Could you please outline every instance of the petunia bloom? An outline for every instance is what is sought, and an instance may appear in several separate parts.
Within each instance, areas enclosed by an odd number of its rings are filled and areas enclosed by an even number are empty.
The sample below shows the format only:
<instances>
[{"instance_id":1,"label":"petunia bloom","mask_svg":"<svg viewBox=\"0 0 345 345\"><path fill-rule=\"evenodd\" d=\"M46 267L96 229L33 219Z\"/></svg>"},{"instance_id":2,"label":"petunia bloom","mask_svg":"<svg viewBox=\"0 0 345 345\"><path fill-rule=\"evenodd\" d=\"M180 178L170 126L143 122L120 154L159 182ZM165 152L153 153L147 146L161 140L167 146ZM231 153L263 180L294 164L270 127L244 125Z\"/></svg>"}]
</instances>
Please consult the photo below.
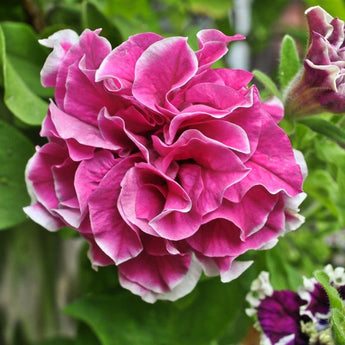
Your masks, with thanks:
<instances>
[{"instance_id":1,"label":"petunia bloom","mask_svg":"<svg viewBox=\"0 0 345 345\"><path fill-rule=\"evenodd\" d=\"M345 48L344 50L345 31L344 22L338 18L334 18L319 6L314 6L305 11L309 28L309 45L302 73L293 83L288 93L288 97L286 106L291 116L300 116L318 113L325 111L329 111L335 113L345 113Z\"/></svg>"},{"instance_id":2,"label":"petunia bloom","mask_svg":"<svg viewBox=\"0 0 345 345\"><path fill-rule=\"evenodd\" d=\"M287 290L278 291L273 289L270 283L268 272L262 272L259 276L252 284L251 289L246 298L251 307L246 310L248 315L255 318L257 328L262 332L261 345L308 345L312 344L323 345L334 345L332 337L329 320L331 315L330 305L328 297L320 283L315 280L315 278L308 279L304 277L303 286L299 288L298 292ZM324 270L328 275L330 279L330 284L334 286L338 291L342 299L345 300L345 271L343 267L338 267L334 269L331 265L327 265Z\"/></svg>"},{"instance_id":3,"label":"petunia bloom","mask_svg":"<svg viewBox=\"0 0 345 345\"><path fill-rule=\"evenodd\" d=\"M253 75L247 71L210 67L228 51L227 45L234 40L243 39L242 35L228 36L216 30L203 30L198 33L199 49L193 52L184 37L165 38L153 33L137 34L112 50L108 41L99 35L100 31L86 30L79 36L70 30L63 30L40 42L53 49L41 71L43 85L55 88L55 98L51 103L40 134L48 139L48 143L39 148L27 166L26 179L33 203L24 210L34 220L52 232L66 225L80 232L90 243L90 256L93 266L117 265L121 285L151 303L159 299L175 300L189 293L195 286L202 271L209 276L220 275L222 281L227 282L239 276L251 263L238 261L237 257L249 250L270 248L284 232L296 229L303 221L297 210L303 199L302 184L306 169L302 154L294 151L288 138L277 124L283 116L283 107L276 98L262 103L256 86L247 86Z\"/></svg>"}]
</instances>

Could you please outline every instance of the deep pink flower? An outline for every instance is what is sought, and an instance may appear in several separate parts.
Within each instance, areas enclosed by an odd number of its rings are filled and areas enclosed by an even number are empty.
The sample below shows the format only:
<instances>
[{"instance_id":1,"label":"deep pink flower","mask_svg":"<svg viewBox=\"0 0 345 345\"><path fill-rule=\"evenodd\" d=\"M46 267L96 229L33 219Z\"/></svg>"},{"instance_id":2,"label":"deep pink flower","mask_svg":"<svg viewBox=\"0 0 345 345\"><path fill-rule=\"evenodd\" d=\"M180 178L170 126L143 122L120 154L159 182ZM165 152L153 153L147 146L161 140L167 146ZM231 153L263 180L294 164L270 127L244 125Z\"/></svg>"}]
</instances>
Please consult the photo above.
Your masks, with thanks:
<instances>
[{"instance_id":1,"label":"deep pink flower","mask_svg":"<svg viewBox=\"0 0 345 345\"><path fill-rule=\"evenodd\" d=\"M211 65L226 53L228 42L244 38L239 35L229 37L216 30L203 30L198 33L200 50L194 52L183 37L164 38L152 33L137 34L111 52L109 43L96 32L85 30L80 37L68 30L58 32L42 42L53 50L42 70L42 84L55 87L55 102L51 102L41 133L50 141L39 149L27 166L27 182L34 201L24 210L31 218L50 230L67 225L79 231L91 243L90 254L93 265L117 265L121 284L150 303L158 299L175 300L192 291L203 270L208 275L220 275L222 281L227 282L239 276L250 264L235 259L250 249L265 249L275 244L279 236L298 227L303 220L298 214L298 207L304 196L302 189L304 162L301 153L294 153L287 137L277 124L283 115L282 105L276 99L262 104L256 86L247 87L252 75L247 71L227 69L211 69Z\"/></svg>"},{"instance_id":2,"label":"deep pink flower","mask_svg":"<svg viewBox=\"0 0 345 345\"><path fill-rule=\"evenodd\" d=\"M324 111L329 111L335 113L345 113L345 81L344 77L345 69L345 31L344 22L338 18L334 18L319 6L308 8L306 12L309 29L309 45L302 73L294 82L289 93L287 105L288 109L292 116L315 114Z\"/></svg>"}]
</instances>

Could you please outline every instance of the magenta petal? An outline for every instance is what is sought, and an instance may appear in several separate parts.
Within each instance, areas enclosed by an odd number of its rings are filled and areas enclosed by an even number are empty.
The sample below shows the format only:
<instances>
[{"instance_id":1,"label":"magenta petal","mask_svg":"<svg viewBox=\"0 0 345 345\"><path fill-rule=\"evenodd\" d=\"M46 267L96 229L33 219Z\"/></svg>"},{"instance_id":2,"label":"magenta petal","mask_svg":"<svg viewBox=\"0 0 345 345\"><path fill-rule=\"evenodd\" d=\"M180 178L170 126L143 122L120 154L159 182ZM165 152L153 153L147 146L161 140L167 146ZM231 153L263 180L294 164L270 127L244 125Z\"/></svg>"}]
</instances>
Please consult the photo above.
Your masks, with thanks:
<instances>
[{"instance_id":1,"label":"magenta petal","mask_svg":"<svg viewBox=\"0 0 345 345\"><path fill-rule=\"evenodd\" d=\"M236 107L237 107L242 103L246 103L245 97L235 90L227 86L220 85L209 83L199 83L188 90L185 94L185 102L192 105L195 113L197 108L194 106L198 103L206 105L217 110L226 110L230 112ZM187 112L188 107L183 111Z\"/></svg>"},{"instance_id":2,"label":"magenta petal","mask_svg":"<svg viewBox=\"0 0 345 345\"><path fill-rule=\"evenodd\" d=\"M39 203L35 203L35 204L28 206L23 209L26 214L34 221L46 229L50 231L56 231L63 227L65 225L63 221L57 217L53 215L44 207L40 204Z\"/></svg>"},{"instance_id":3,"label":"magenta petal","mask_svg":"<svg viewBox=\"0 0 345 345\"><path fill-rule=\"evenodd\" d=\"M97 36L101 30L91 31L87 29L80 35L79 44L75 44L66 54L61 62L61 65L58 72L56 80L55 99L58 106L64 108L64 100L66 92L66 81L70 72L70 68L73 64L75 69L79 69L79 62L85 55L85 65L88 69L92 69L96 70L99 66L101 62L110 51L111 47L109 42L105 38ZM79 70L80 74L84 73Z\"/></svg>"},{"instance_id":4,"label":"magenta petal","mask_svg":"<svg viewBox=\"0 0 345 345\"><path fill-rule=\"evenodd\" d=\"M188 271L191 261L191 257L188 255L177 255L155 256L149 255L144 252L142 252L139 256L120 265L119 267L120 283L123 276L134 284L135 284L155 293L162 293L167 292L174 288L181 281L183 277Z\"/></svg>"},{"instance_id":5,"label":"magenta petal","mask_svg":"<svg viewBox=\"0 0 345 345\"><path fill-rule=\"evenodd\" d=\"M134 164L136 157L128 157L115 164L102 180L98 186L91 194L88 202L92 229L96 243L116 264L122 263L138 255L142 250L141 242L137 230L133 227L128 226L121 216L117 207L116 207L121 188L120 184L128 169Z\"/></svg>"},{"instance_id":6,"label":"magenta petal","mask_svg":"<svg viewBox=\"0 0 345 345\"><path fill-rule=\"evenodd\" d=\"M35 196L42 205L48 209L53 209L58 208L59 201L56 195L54 179L52 172L52 167L61 164L67 160L68 154L67 156L66 148L56 143L47 143L42 147L37 149L36 153L29 161L27 169L27 179L31 182L35 192Z\"/></svg>"},{"instance_id":7,"label":"magenta petal","mask_svg":"<svg viewBox=\"0 0 345 345\"><path fill-rule=\"evenodd\" d=\"M49 142L37 151L28 164L26 171L26 176L28 187L31 191L33 202L38 201L37 205L33 205L26 209L27 214L40 224L52 230L56 230L58 227L62 227L64 223L74 227L80 226L80 213L73 183L74 175L78 165L69 158L65 146L59 143Z\"/></svg>"},{"instance_id":8,"label":"magenta petal","mask_svg":"<svg viewBox=\"0 0 345 345\"><path fill-rule=\"evenodd\" d=\"M66 54L71 47L79 42L79 37L75 31L68 29L64 29L66 30L61 30L48 37L47 39L43 39L39 40L40 44L53 49L53 50L48 57L41 71L41 82L43 86L48 87L56 87L56 82L57 74L62 64L63 59Z\"/></svg>"},{"instance_id":9,"label":"magenta petal","mask_svg":"<svg viewBox=\"0 0 345 345\"><path fill-rule=\"evenodd\" d=\"M92 231L89 217L86 217L81 224L78 229L78 230L85 239L89 242L90 246L89 250L88 255L91 261L92 265L97 266L105 266L114 264L114 261L102 251L95 241L94 238Z\"/></svg>"},{"instance_id":10,"label":"magenta petal","mask_svg":"<svg viewBox=\"0 0 345 345\"><path fill-rule=\"evenodd\" d=\"M283 190L289 195L292 196L299 194L301 190L303 178L299 165L296 163L289 139L283 131L276 125L272 119L266 118L262 128L259 141L258 146L254 154L245 165L252 170L243 182L245 184L262 184L271 193L276 193ZM279 145L275 144L279 141Z\"/></svg>"},{"instance_id":11,"label":"magenta petal","mask_svg":"<svg viewBox=\"0 0 345 345\"><path fill-rule=\"evenodd\" d=\"M200 230L186 241L196 250L206 256L213 257L222 257L227 256L236 257L251 249L259 249L271 241L277 238L279 234L283 231L284 225L283 203L280 199L275 205L274 209L268 214L266 222L254 233L246 237L245 231L226 219L226 203L224 207L223 218L220 218L221 212L212 213L205 217L205 224L201 225Z\"/></svg>"},{"instance_id":12,"label":"magenta petal","mask_svg":"<svg viewBox=\"0 0 345 345\"><path fill-rule=\"evenodd\" d=\"M65 160L62 164L56 165L51 168L53 175L56 195L61 205L65 205L71 207L78 208L78 203L75 192L74 187L74 178L75 172L78 166L78 164L70 160Z\"/></svg>"},{"instance_id":13,"label":"magenta petal","mask_svg":"<svg viewBox=\"0 0 345 345\"><path fill-rule=\"evenodd\" d=\"M222 217L228 220L238 227L242 231L241 238L243 240L261 229L265 224L269 215L276 206L279 199L279 195L272 195L261 186L255 186L244 195L240 202L231 202L224 199L222 206L220 207L206 218L213 217Z\"/></svg>"},{"instance_id":14,"label":"magenta petal","mask_svg":"<svg viewBox=\"0 0 345 345\"><path fill-rule=\"evenodd\" d=\"M98 128L94 126L79 120L79 119L66 113L62 111L52 103L50 105L50 110L51 118L55 126L57 132L60 137L65 140L72 139L78 142L79 144L91 147L94 149L97 148L102 148L116 151L122 147L105 140L102 136ZM65 125L68 123L68 126Z\"/></svg>"},{"instance_id":15,"label":"magenta petal","mask_svg":"<svg viewBox=\"0 0 345 345\"><path fill-rule=\"evenodd\" d=\"M272 97L272 98L265 100L266 101L262 103L262 107L266 112L270 114L277 124L278 124L283 117L284 115L284 109L283 105L279 99L275 97Z\"/></svg>"},{"instance_id":16,"label":"magenta petal","mask_svg":"<svg viewBox=\"0 0 345 345\"><path fill-rule=\"evenodd\" d=\"M159 106L164 106L167 93L171 90L183 85L196 73L197 67L197 60L194 53L188 45L186 39L178 37L172 37L157 42L151 45L141 56L137 62L135 70L135 78L133 86L133 94L135 98L148 107L154 110Z\"/></svg>"},{"instance_id":17,"label":"magenta petal","mask_svg":"<svg viewBox=\"0 0 345 345\"><path fill-rule=\"evenodd\" d=\"M207 276L216 276L220 275L222 282L229 282L237 278L249 267L250 267L253 262L251 261L235 261L233 257L229 256L221 257L209 257L205 256L200 253L197 253L197 257L202 266L203 270Z\"/></svg>"},{"instance_id":18,"label":"magenta petal","mask_svg":"<svg viewBox=\"0 0 345 345\"><path fill-rule=\"evenodd\" d=\"M189 244L194 249L206 256L213 257L231 256L235 257L243 253L243 247L246 245L240 240L241 230L232 223L223 219L216 219L203 225L202 224L199 231L187 240Z\"/></svg>"},{"instance_id":19,"label":"magenta petal","mask_svg":"<svg viewBox=\"0 0 345 345\"><path fill-rule=\"evenodd\" d=\"M200 216L196 215L192 212L189 212L191 208L191 201L185 190L173 180L149 164L141 163L129 170L122 182L122 190L120 195L119 202L123 215L133 224L137 226L143 231L154 236L160 236L167 239L176 240L188 237L197 230L200 220Z\"/></svg>"},{"instance_id":20,"label":"magenta petal","mask_svg":"<svg viewBox=\"0 0 345 345\"><path fill-rule=\"evenodd\" d=\"M65 85L65 92L63 106L64 111L83 121L92 125L96 125L98 115L101 109L106 106L110 109L114 106L118 106L117 104L113 105L116 100L112 98L110 94L105 90L101 84L91 83L88 79L86 75L82 72L77 64L73 64L69 69Z\"/></svg>"},{"instance_id":21,"label":"magenta petal","mask_svg":"<svg viewBox=\"0 0 345 345\"><path fill-rule=\"evenodd\" d=\"M246 90L242 88L246 88L253 78L253 74L251 72L244 70L236 69L218 68L216 69L212 69L207 73L212 74L210 73L215 74L222 80L223 84L237 90L243 92L241 93L246 93L247 90Z\"/></svg>"},{"instance_id":22,"label":"magenta petal","mask_svg":"<svg viewBox=\"0 0 345 345\"><path fill-rule=\"evenodd\" d=\"M198 32L197 35L198 40L200 49L195 53L198 59L200 68L204 69L211 66L214 62L218 60L227 53L228 50L227 45L232 41L238 40L242 40L245 38L243 35L237 34L233 36L228 36L217 30L213 29L206 29Z\"/></svg>"},{"instance_id":23,"label":"magenta petal","mask_svg":"<svg viewBox=\"0 0 345 345\"><path fill-rule=\"evenodd\" d=\"M147 148L148 144L148 140L143 136L132 133L126 126L128 120L126 117L127 111L117 113L121 116L110 116L106 108L103 108L100 113L98 118L99 126L102 135L107 142L111 143L115 146L120 147L118 152L120 156L125 156L129 155L132 151L136 151L138 149L142 152L143 156L148 160L150 159L149 152ZM132 115L135 114L135 110L129 109Z\"/></svg>"},{"instance_id":24,"label":"magenta petal","mask_svg":"<svg viewBox=\"0 0 345 345\"><path fill-rule=\"evenodd\" d=\"M111 91L120 91L129 87L130 87L134 79L134 72L137 61L141 55L149 46L158 41L164 38L154 33L142 33L130 37L128 40L117 47L105 58L96 73L96 81L98 82L103 80L105 82L105 86Z\"/></svg>"},{"instance_id":25,"label":"magenta petal","mask_svg":"<svg viewBox=\"0 0 345 345\"><path fill-rule=\"evenodd\" d=\"M203 136L199 131L193 130L187 130L181 136L173 145L166 145L155 137L153 139L155 149L164 157L163 162L163 169L169 167L172 161L181 161L192 160L196 162L196 166L201 166L201 178L205 187L197 200L193 200L197 205L198 212L202 215L217 208L220 204L226 190L234 184L245 178L249 171L231 150ZM181 183L183 187L187 176L180 175Z\"/></svg>"},{"instance_id":26,"label":"magenta petal","mask_svg":"<svg viewBox=\"0 0 345 345\"><path fill-rule=\"evenodd\" d=\"M78 197L80 208L83 214L87 207L88 200L93 191L97 188L99 184L104 177L109 171L117 162L112 153L106 150L102 151L96 152L92 159L86 160L81 162L76 172L75 177L75 187L76 193Z\"/></svg>"}]
</instances>

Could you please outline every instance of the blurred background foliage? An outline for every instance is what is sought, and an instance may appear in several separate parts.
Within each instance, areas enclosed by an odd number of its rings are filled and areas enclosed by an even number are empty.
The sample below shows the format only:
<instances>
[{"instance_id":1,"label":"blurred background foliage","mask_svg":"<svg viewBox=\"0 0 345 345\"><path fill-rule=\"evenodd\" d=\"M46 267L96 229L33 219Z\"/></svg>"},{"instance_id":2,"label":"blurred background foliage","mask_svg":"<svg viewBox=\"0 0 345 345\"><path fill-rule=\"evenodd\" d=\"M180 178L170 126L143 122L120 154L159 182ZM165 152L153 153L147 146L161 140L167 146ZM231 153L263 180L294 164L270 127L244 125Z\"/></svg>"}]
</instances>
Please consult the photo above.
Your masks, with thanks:
<instances>
[{"instance_id":1,"label":"blurred background foliage","mask_svg":"<svg viewBox=\"0 0 345 345\"><path fill-rule=\"evenodd\" d=\"M49 52L36 41L62 28L71 28L80 33L85 28L103 28L102 33L115 47L132 34L147 31L154 31L165 36L178 35L188 36L193 47L197 47L195 32L205 28L217 28L230 35L239 32L247 35L245 68L262 70L278 83L280 76L278 68L281 39L287 33L295 39L297 48L296 63L301 65L307 44L307 32L303 12L309 6L320 5L333 15L345 19L345 0L307 0L303 1L281 0L133 0L1 0L0 5L0 231L0 293L0 344L12 345L128 345L236 345L254 345L259 340L244 312L246 305L244 298L252 281L262 269L269 270L275 289L297 288L301 281L301 273L311 277L312 272L328 263L345 266L345 155L343 138L331 138L309 124L286 119L281 124L289 134L294 147L304 153L309 167L309 175L305 183L305 189L309 196L303 205L302 213L308 221L298 230L284 237L273 250L245 254L245 259L255 259L255 264L237 280L228 284L221 284L218 278L204 278L192 293L175 303L159 302L151 306L118 286L115 266L93 271L86 256L87 245L67 228L51 234L26 219L22 209L29 201L24 181L25 166L35 147L43 143L39 135L39 126L46 113L49 97L53 97L53 90L40 85L39 72ZM323 114L319 117L343 130L345 117ZM243 59L226 57L220 64L224 66L243 67ZM273 93L267 88L262 87L263 97ZM281 80L281 91L288 82ZM234 43L229 50L236 52Z\"/></svg>"}]
</instances>

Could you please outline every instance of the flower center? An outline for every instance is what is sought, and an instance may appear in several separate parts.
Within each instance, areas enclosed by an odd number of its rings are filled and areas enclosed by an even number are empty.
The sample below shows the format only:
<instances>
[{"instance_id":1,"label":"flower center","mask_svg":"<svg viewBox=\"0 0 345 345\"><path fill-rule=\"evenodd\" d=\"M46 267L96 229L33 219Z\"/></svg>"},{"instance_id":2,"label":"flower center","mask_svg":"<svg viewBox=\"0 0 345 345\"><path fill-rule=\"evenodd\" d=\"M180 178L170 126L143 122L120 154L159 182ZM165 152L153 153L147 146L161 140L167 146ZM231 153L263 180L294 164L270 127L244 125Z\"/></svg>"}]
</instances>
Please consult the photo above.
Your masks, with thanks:
<instances>
[{"instance_id":1,"label":"flower center","mask_svg":"<svg viewBox=\"0 0 345 345\"><path fill-rule=\"evenodd\" d=\"M335 345L331 334L331 330L328 326L326 329L321 330L317 330L317 328L314 322L303 322L302 320L301 325L301 329L304 334L306 334L309 338L309 345Z\"/></svg>"}]
</instances>

